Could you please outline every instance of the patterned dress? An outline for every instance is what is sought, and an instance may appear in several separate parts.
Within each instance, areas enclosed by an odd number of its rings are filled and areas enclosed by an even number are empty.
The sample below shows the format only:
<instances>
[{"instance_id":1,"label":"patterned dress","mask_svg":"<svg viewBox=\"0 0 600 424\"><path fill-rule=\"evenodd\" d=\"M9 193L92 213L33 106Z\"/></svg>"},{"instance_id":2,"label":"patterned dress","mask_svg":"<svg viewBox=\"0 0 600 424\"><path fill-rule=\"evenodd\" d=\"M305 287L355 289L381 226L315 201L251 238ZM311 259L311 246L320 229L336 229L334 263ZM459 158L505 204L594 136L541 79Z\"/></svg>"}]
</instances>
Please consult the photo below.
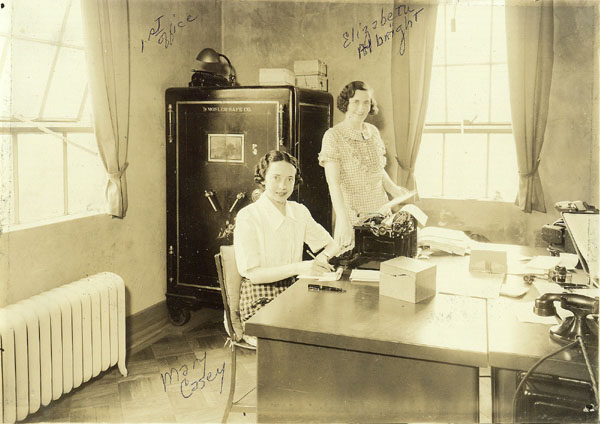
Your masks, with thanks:
<instances>
[{"instance_id":1,"label":"patterned dress","mask_svg":"<svg viewBox=\"0 0 600 424\"><path fill-rule=\"evenodd\" d=\"M339 163L341 189L349 220L352 225L356 224L359 220L360 216L376 212L383 205L387 202L388 198L383 186L383 173L386 162L385 153L385 146L376 127L368 123L363 123L362 131L355 130L348 127L342 122L327 130L323 137L322 146L319 156L319 165L324 166L326 161L334 161Z\"/></svg>"}]
</instances>

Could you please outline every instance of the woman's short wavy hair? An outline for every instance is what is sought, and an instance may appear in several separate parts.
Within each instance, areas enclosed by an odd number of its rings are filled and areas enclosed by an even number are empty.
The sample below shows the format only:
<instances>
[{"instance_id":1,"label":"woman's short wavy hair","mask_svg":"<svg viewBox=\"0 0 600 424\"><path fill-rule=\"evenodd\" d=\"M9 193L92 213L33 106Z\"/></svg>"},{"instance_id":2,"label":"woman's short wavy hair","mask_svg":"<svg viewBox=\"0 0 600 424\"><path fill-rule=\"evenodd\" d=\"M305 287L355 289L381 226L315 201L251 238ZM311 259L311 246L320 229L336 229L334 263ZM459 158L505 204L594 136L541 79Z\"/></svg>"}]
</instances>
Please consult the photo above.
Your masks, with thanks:
<instances>
[{"instance_id":1,"label":"woman's short wavy hair","mask_svg":"<svg viewBox=\"0 0 600 424\"><path fill-rule=\"evenodd\" d=\"M374 115L378 113L378 108L377 103L373 96L373 91L367 84L362 81L352 81L345 86L340 93L337 98L337 107L341 112L346 113L348 109L349 101L355 94L357 90L361 90L368 91L370 95L371 99L371 105L369 113L370 115Z\"/></svg>"},{"instance_id":2,"label":"woman's short wavy hair","mask_svg":"<svg viewBox=\"0 0 600 424\"><path fill-rule=\"evenodd\" d=\"M303 182L300 170L298 165L298 161L295 157L284 151L272 150L260 159L255 168L254 181L258 184L264 187L265 176L269 167L272 162L284 161L289 163L295 167L296 169L294 188L296 188Z\"/></svg>"}]
</instances>

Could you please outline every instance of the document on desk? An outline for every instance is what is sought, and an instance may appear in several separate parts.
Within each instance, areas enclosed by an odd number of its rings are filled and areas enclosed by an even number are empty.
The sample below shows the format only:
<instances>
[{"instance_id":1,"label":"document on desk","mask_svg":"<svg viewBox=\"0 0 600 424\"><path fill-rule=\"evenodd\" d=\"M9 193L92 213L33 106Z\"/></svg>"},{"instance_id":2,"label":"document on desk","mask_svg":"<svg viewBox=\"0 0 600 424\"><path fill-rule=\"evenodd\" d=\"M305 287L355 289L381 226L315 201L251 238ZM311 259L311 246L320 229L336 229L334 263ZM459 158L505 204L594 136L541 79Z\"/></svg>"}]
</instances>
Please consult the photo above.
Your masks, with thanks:
<instances>
[{"instance_id":1,"label":"document on desk","mask_svg":"<svg viewBox=\"0 0 600 424\"><path fill-rule=\"evenodd\" d=\"M483 272L467 271L463 273L459 272L452 275L446 275L442 278L438 280L438 292L443 293L470 297L483 298L498 298L500 293L501 287L506 274L498 274ZM439 285L440 280L444 282Z\"/></svg>"},{"instance_id":2,"label":"document on desk","mask_svg":"<svg viewBox=\"0 0 600 424\"><path fill-rule=\"evenodd\" d=\"M514 313L520 322L547 324L553 325L558 323L557 317L553 316L541 316L537 315L533 312L534 302L513 302L509 304Z\"/></svg>"},{"instance_id":3,"label":"document on desk","mask_svg":"<svg viewBox=\"0 0 600 424\"><path fill-rule=\"evenodd\" d=\"M343 269L342 267L338 267L336 271L328 272L325 273L319 276L311 275L304 275L302 274L297 276L298 279L308 279L320 281L338 281L341 277L343 273Z\"/></svg>"},{"instance_id":4,"label":"document on desk","mask_svg":"<svg viewBox=\"0 0 600 424\"><path fill-rule=\"evenodd\" d=\"M380 271L375 270L359 269L353 269L349 277L350 281L373 282L380 282Z\"/></svg>"}]
</instances>

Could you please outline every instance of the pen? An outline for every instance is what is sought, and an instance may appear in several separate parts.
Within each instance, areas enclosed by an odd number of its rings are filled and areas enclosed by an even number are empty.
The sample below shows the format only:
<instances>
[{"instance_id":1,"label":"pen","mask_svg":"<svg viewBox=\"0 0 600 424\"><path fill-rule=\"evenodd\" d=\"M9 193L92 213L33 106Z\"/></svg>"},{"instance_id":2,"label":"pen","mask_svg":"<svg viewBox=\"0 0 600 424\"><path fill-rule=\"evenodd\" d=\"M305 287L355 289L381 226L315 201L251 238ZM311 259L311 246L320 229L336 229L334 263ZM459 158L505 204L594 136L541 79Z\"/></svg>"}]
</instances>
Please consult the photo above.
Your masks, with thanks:
<instances>
[{"instance_id":1,"label":"pen","mask_svg":"<svg viewBox=\"0 0 600 424\"><path fill-rule=\"evenodd\" d=\"M324 285L314 284L308 284L308 288L309 290L318 291L323 291L342 292L346 292L343 289L336 287Z\"/></svg>"},{"instance_id":2,"label":"pen","mask_svg":"<svg viewBox=\"0 0 600 424\"><path fill-rule=\"evenodd\" d=\"M309 250L306 250L306 254L307 252L309 256L311 256L315 261L316 259L316 258L314 254ZM333 266L327 262L328 267L330 271L333 271Z\"/></svg>"}]
</instances>

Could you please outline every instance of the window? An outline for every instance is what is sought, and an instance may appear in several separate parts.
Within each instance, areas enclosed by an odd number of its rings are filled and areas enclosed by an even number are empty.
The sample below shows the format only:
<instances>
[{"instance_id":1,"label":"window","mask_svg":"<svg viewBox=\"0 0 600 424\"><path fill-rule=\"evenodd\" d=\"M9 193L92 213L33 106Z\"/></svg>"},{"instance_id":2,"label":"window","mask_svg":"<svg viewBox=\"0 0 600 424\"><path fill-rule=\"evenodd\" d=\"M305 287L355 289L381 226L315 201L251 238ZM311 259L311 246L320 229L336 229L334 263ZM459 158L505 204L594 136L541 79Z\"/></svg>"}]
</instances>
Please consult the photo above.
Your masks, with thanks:
<instances>
[{"instance_id":1,"label":"window","mask_svg":"<svg viewBox=\"0 0 600 424\"><path fill-rule=\"evenodd\" d=\"M428 108L420 150L414 170L421 197L433 197L514 201L518 186L518 177L516 155L511 125L504 17L504 4L492 2L460 2L439 5Z\"/></svg>"},{"instance_id":2,"label":"window","mask_svg":"<svg viewBox=\"0 0 600 424\"><path fill-rule=\"evenodd\" d=\"M106 174L99 158L91 118L80 5L79 0L61 0L48 3L44 0L20 0L16 2L5 2L0 14L0 121L0 227L6 227L18 224L28 224L68 215L105 210L104 191Z\"/></svg>"}]
</instances>

